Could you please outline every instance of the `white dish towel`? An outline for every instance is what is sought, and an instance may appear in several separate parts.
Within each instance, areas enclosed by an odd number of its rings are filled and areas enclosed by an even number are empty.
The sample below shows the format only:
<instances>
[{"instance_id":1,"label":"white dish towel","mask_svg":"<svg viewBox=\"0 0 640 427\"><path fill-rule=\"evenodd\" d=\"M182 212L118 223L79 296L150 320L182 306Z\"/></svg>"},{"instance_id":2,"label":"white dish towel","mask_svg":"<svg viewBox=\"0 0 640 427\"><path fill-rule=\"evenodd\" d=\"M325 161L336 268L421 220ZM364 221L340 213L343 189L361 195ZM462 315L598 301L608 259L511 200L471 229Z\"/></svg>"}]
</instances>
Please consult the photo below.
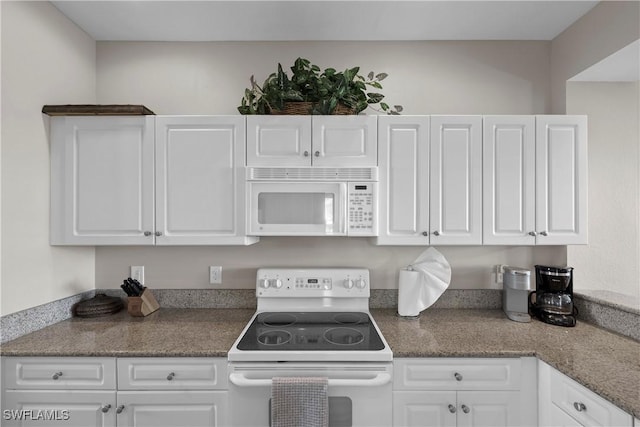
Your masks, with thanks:
<instances>
[{"instance_id":1,"label":"white dish towel","mask_svg":"<svg viewBox=\"0 0 640 427\"><path fill-rule=\"evenodd\" d=\"M328 379L324 377L273 377L272 381L271 404L271 427L328 427L329 412L328 405Z\"/></svg>"}]
</instances>

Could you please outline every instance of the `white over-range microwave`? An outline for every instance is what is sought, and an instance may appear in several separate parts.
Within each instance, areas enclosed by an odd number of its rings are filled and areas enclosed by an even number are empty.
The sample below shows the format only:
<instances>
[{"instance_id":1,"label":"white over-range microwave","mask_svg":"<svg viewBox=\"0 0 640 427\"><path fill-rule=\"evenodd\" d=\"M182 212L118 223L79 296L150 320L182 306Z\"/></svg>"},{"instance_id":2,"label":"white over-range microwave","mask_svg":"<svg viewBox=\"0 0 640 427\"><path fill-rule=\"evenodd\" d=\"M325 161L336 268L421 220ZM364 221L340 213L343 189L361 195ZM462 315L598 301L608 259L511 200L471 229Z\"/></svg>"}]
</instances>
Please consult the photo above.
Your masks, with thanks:
<instances>
[{"instance_id":1,"label":"white over-range microwave","mask_svg":"<svg viewBox=\"0 0 640 427\"><path fill-rule=\"evenodd\" d=\"M378 167L356 168L332 168L310 167L293 168L251 167L247 169L247 234L254 236L378 236Z\"/></svg>"}]
</instances>

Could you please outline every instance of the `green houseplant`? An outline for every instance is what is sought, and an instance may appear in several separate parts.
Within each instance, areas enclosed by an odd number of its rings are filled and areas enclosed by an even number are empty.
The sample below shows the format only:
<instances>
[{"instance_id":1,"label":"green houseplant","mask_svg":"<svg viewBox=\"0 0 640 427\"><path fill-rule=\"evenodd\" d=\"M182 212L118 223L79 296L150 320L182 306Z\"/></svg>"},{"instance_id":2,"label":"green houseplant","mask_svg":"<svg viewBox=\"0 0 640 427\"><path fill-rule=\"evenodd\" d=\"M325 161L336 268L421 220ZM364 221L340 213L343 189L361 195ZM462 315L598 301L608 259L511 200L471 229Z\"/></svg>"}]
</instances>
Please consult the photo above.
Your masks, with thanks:
<instances>
[{"instance_id":1,"label":"green houseplant","mask_svg":"<svg viewBox=\"0 0 640 427\"><path fill-rule=\"evenodd\" d=\"M279 63L275 73L270 74L261 86L256 81L253 75L250 79L251 87L246 89L238 110L242 114L284 114L286 105L298 105L297 114L357 114L369 107L391 114L399 114L402 110L402 106L398 105L391 107L383 101L384 95L372 91L382 89L381 81L387 77L386 73L375 74L371 72L365 77L359 74L359 67L350 68L340 73L331 67L322 71L318 66L303 58L297 58L292 67L290 78Z\"/></svg>"}]
</instances>

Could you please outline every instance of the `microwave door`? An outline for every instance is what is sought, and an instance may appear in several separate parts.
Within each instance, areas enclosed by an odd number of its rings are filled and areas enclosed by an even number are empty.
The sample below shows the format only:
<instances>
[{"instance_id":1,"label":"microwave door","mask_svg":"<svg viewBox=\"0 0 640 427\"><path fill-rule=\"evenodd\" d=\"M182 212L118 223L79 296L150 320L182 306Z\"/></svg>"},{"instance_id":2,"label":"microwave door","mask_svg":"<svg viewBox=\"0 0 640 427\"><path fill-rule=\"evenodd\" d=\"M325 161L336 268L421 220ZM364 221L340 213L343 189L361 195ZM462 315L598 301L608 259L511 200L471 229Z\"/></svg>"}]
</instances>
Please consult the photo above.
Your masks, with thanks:
<instances>
[{"instance_id":1,"label":"microwave door","mask_svg":"<svg viewBox=\"0 0 640 427\"><path fill-rule=\"evenodd\" d=\"M346 186L342 183L287 183L251 182L250 187L250 218L249 231L251 235L263 236L272 235L290 236L337 235L346 235L345 223L346 211Z\"/></svg>"}]
</instances>

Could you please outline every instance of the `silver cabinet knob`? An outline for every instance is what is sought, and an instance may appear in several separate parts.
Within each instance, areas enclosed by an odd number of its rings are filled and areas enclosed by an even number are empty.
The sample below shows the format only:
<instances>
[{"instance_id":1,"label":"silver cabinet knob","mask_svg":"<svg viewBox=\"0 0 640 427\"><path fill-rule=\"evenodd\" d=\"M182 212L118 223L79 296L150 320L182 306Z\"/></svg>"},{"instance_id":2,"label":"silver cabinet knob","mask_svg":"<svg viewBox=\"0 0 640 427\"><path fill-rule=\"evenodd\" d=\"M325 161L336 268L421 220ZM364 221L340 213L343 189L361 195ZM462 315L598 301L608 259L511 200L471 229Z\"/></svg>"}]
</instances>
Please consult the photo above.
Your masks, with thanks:
<instances>
[{"instance_id":1,"label":"silver cabinet knob","mask_svg":"<svg viewBox=\"0 0 640 427\"><path fill-rule=\"evenodd\" d=\"M455 374L454 372L454 376L457 381L462 381L463 378L462 375L456 372Z\"/></svg>"},{"instance_id":2,"label":"silver cabinet knob","mask_svg":"<svg viewBox=\"0 0 640 427\"><path fill-rule=\"evenodd\" d=\"M435 236L439 236L440 234L441 233L437 230L433 232L434 237Z\"/></svg>"},{"instance_id":3,"label":"silver cabinet knob","mask_svg":"<svg viewBox=\"0 0 640 427\"><path fill-rule=\"evenodd\" d=\"M172 380L174 379L175 375L175 374L176 373L172 372L167 376L167 380L171 381Z\"/></svg>"},{"instance_id":4,"label":"silver cabinet knob","mask_svg":"<svg viewBox=\"0 0 640 427\"><path fill-rule=\"evenodd\" d=\"M52 379L54 380L58 380L59 378L59 377L63 376L63 372L59 371L61 372L57 372L53 374Z\"/></svg>"},{"instance_id":5,"label":"silver cabinet knob","mask_svg":"<svg viewBox=\"0 0 640 427\"><path fill-rule=\"evenodd\" d=\"M585 410L587 409L585 404L581 402L574 402L573 407L579 412L587 411Z\"/></svg>"},{"instance_id":6,"label":"silver cabinet knob","mask_svg":"<svg viewBox=\"0 0 640 427\"><path fill-rule=\"evenodd\" d=\"M116 409L116 413L119 414L123 412L125 408L125 406L123 405L119 405Z\"/></svg>"},{"instance_id":7,"label":"silver cabinet knob","mask_svg":"<svg viewBox=\"0 0 640 427\"><path fill-rule=\"evenodd\" d=\"M164 234L160 231L156 231L155 234L155 236L159 236L158 237L163 235Z\"/></svg>"},{"instance_id":8,"label":"silver cabinet knob","mask_svg":"<svg viewBox=\"0 0 640 427\"><path fill-rule=\"evenodd\" d=\"M314 155L316 156L314 157L319 157L320 156L320 152L319 151L315 151Z\"/></svg>"},{"instance_id":9,"label":"silver cabinet knob","mask_svg":"<svg viewBox=\"0 0 640 427\"><path fill-rule=\"evenodd\" d=\"M421 233L423 234L422 235L426 237L429 235L429 232L425 231Z\"/></svg>"},{"instance_id":10,"label":"silver cabinet knob","mask_svg":"<svg viewBox=\"0 0 640 427\"><path fill-rule=\"evenodd\" d=\"M106 404L101 407L101 412L106 413L110 410L111 406L111 404Z\"/></svg>"},{"instance_id":11,"label":"silver cabinet knob","mask_svg":"<svg viewBox=\"0 0 640 427\"><path fill-rule=\"evenodd\" d=\"M449 403L448 408L449 412L453 414L454 413L456 413L456 407L454 405L450 404Z\"/></svg>"},{"instance_id":12,"label":"silver cabinet knob","mask_svg":"<svg viewBox=\"0 0 640 427\"><path fill-rule=\"evenodd\" d=\"M544 236L548 236L548 235L547 231L543 231L539 233L540 235Z\"/></svg>"},{"instance_id":13,"label":"silver cabinet knob","mask_svg":"<svg viewBox=\"0 0 640 427\"><path fill-rule=\"evenodd\" d=\"M530 236L535 236L533 237L537 236L537 233L535 231L531 231L527 234Z\"/></svg>"},{"instance_id":14,"label":"silver cabinet knob","mask_svg":"<svg viewBox=\"0 0 640 427\"><path fill-rule=\"evenodd\" d=\"M303 155L305 156L303 157L309 157L309 151L304 151Z\"/></svg>"},{"instance_id":15,"label":"silver cabinet knob","mask_svg":"<svg viewBox=\"0 0 640 427\"><path fill-rule=\"evenodd\" d=\"M152 235L153 233L150 231L146 231L143 233L145 237L146 235L147 237Z\"/></svg>"},{"instance_id":16,"label":"silver cabinet knob","mask_svg":"<svg viewBox=\"0 0 640 427\"><path fill-rule=\"evenodd\" d=\"M470 408L467 406L463 404L462 406L461 404L461 408L464 413L467 414L470 412Z\"/></svg>"}]
</instances>

